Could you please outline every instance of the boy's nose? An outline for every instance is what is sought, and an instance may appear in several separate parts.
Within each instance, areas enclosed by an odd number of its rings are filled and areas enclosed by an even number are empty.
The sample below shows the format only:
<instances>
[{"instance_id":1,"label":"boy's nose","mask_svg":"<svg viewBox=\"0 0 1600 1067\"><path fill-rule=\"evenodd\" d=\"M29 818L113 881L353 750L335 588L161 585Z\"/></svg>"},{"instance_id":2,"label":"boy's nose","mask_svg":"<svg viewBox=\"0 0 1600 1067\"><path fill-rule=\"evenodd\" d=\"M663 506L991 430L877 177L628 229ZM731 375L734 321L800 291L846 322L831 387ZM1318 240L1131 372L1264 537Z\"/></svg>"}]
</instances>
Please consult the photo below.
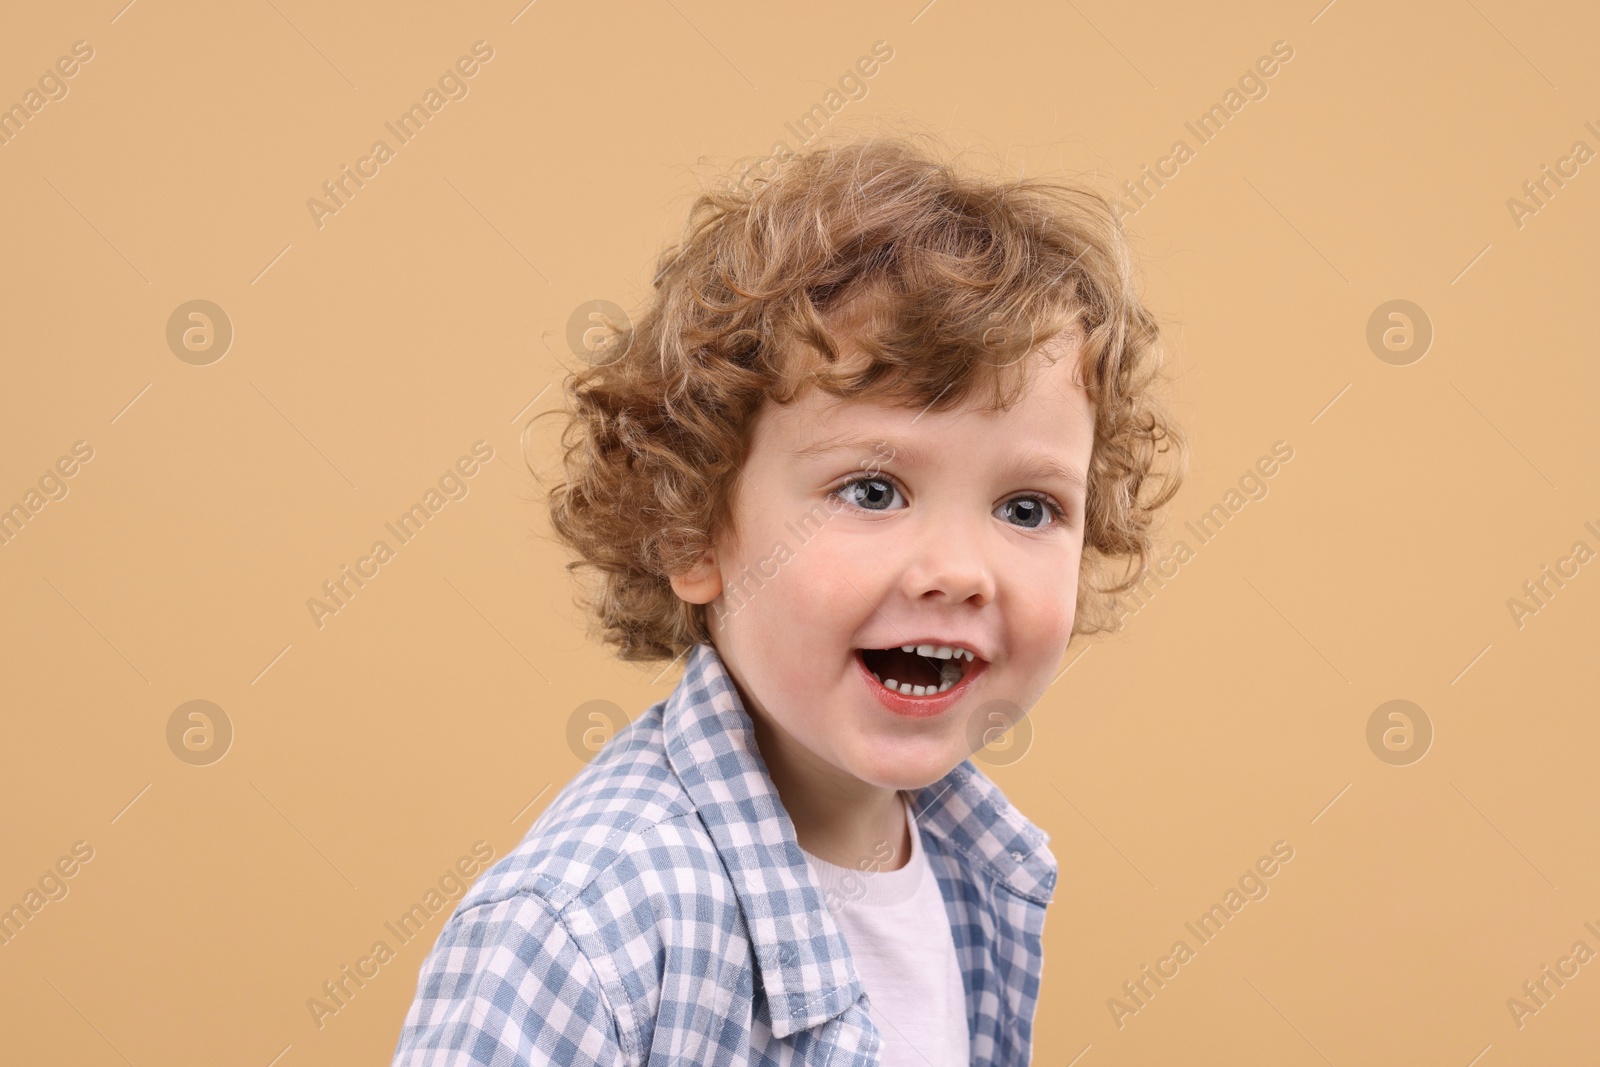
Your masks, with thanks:
<instances>
[{"instance_id":1,"label":"boy's nose","mask_svg":"<svg viewBox=\"0 0 1600 1067\"><path fill-rule=\"evenodd\" d=\"M990 603L995 596L995 577L990 552L993 547L985 545L986 531L981 522L931 516L925 528L916 532L904 576L905 592L912 601L943 597L954 603Z\"/></svg>"}]
</instances>

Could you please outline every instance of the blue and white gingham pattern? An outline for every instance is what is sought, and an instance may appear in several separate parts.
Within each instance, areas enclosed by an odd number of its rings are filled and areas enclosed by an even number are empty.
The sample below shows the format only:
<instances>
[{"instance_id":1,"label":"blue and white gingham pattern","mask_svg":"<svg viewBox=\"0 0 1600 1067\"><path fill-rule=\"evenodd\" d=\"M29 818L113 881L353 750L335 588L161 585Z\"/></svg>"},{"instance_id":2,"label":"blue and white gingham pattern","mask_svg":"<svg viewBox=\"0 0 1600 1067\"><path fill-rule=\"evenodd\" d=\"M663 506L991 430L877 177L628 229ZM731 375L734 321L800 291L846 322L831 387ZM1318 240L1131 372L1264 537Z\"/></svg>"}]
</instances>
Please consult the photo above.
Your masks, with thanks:
<instances>
[{"instance_id":1,"label":"blue and white gingham pattern","mask_svg":"<svg viewBox=\"0 0 1600 1067\"><path fill-rule=\"evenodd\" d=\"M842 937L805 860L755 743L751 720L714 646L704 642L692 649L679 686L618 735L551 803L518 847L484 874L457 905L424 963L394 1058L394 1067L492 1067L686 1064L875 1066L879 1032ZM1044 833L1025 819L969 760L912 797L920 834L944 896L965 983L973 1067L1011 1067L1029 1062L1042 958L1042 924L1058 873Z\"/></svg>"}]
</instances>

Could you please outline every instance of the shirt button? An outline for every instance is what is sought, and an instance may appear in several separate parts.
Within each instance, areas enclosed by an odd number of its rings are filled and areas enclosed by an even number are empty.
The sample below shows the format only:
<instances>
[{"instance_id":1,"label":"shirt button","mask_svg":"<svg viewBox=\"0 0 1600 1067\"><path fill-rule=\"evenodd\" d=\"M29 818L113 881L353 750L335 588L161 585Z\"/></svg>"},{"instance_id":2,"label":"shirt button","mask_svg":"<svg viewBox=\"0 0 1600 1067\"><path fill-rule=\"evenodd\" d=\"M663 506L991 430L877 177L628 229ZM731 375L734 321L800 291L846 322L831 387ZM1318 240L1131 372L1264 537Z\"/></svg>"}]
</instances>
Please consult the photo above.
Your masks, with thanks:
<instances>
[{"instance_id":1,"label":"shirt button","mask_svg":"<svg viewBox=\"0 0 1600 1067\"><path fill-rule=\"evenodd\" d=\"M1024 860L1024 854L1019 851L1011 851L1011 857L1016 861L1020 863Z\"/></svg>"}]
</instances>

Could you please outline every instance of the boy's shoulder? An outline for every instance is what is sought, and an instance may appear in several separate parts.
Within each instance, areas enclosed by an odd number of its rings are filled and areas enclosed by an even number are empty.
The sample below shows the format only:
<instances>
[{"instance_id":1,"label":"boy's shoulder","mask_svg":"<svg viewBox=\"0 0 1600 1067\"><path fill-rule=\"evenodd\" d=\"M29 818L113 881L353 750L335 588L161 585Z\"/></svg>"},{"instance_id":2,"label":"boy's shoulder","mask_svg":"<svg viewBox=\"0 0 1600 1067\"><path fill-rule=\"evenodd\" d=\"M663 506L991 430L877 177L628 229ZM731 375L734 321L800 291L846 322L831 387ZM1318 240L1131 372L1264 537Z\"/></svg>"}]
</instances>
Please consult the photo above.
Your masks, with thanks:
<instances>
[{"instance_id":1,"label":"boy's shoulder","mask_svg":"<svg viewBox=\"0 0 1600 1067\"><path fill-rule=\"evenodd\" d=\"M426 1052L480 1042L563 1019L561 1038L595 1053L583 1063L611 1062L617 1049L642 1062L656 1046L658 1020L671 1020L664 1047L688 1048L704 1042L762 1045L812 1029L850 1009L862 994L842 934L833 921L756 744L752 722L711 645L700 645L689 658L684 677L671 696L645 710L558 794L517 847L482 875L448 918L422 971L400 1050L417 1061ZM945 898L964 974L980 1005L973 1025L1008 1049L1025 1049L1042 961L1042 922L1057 875L1045 834L1027 822L969 760L911 797L926 851Z\"/></svg>"},{"instance_id":2,"label":"boy's shoulder","mask_svg":"<svg viewBox=\"0 0 1600 1067\"><path fill-rule=\"evenodd\" d=\"M668 761L663 724L665 700L649 708L623 730L553 799L516 848L487 870L458 904L458 912L519 894L533 894L558 913L592 888L598 878L622 864L635 876L654 870L720 866L711 838L696 832L695 806Z\"/></svg>"},{"instance_id":3,"label":"boy's shoulder","mask_svg":"<svg viewBox=\"0 0 1600 1067\"><path fill-rule=\"evenodd\" d=\"M756 749L751 725L714 650L702 644L690 658L685 677L671 696L647 708L562 789L516 847L484 873L457 905L456 915L521 894L538 898L553 915L576 909L602 925L640 907L644 896L679 901L691 911L709 899L735 905L733 894L765 888L776 907L797 908L794 881L802 877L798 848L786 849L794 834ZM1002 883L1018 896L1042 905L1052 897L1058 871L1045 834L1024 817L969 759L912 797L919 824L935 837L934 851L946 859L948 880Z\"/></svg>"},{"instance_id":4,"label":"boy's shoulder","mask_svg":"<svg viewBox=\"0 0 1600 1067\"><path fill-rule=\"evenodd\" d=\"M441 1052L490 1049L496 1062L548 1062L543 1059L499 1059L511 1051L506 1037L548 1030L565 1050L555 1062L594 1064L647 1059L663 1012L676 1021L669 1041L698 1041L705 1017L752 1024L755 973L736 892L702 810L682 781L683 764L674 760L668 700L650 707L618 734L554 799L517 846L482 874L449 917L422 968L395 1062L410 1064Z\"/></svg>"}]
</instances>

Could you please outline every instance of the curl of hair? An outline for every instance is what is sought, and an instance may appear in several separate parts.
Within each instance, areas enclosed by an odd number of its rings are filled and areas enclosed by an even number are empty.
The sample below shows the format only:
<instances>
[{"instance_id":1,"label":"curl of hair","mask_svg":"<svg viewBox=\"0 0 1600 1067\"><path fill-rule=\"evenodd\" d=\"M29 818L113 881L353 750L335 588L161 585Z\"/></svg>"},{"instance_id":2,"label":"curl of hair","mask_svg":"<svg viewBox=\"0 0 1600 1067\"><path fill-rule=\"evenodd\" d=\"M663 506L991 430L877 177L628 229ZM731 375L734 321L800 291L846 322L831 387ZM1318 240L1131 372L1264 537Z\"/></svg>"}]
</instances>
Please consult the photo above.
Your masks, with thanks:
<instances>
[{"instance_id":1,"label":"curl of hair","mask_svg":"<svg viewBox=\"0 0 1600 1067\"><path fill-rule=\"evenodd\" d=\"M566 424L560 440L565 480L549 491L548 507L553 533L577 557L566 569L590 568L600 579L582 603L600 639L623 660L668 661L707 636L706 607L679 599L668 578L689 571L722 530L733 530L733 504L753 419L765 401L788 404L809 386L840 396L944 411L969 402L1002 411L1022 396L1027 368L1047 341L1064 330L1078 341L1081 379L1095 412L1074 634L1118 630L1117 595L1135 586L1154 552L1158 514L1181 487L1188 464L1186 437L1155 396L1163 361L1158 324L1134 291L1134 256L1107 199L1083 185L1043 179L991 179L964 172L907 137L871 137L828 144L786 160L772 172L724 179L695 200L680 240L663 250L647 306L564 380ZM842 361L833 324L850 307L866 307L850 337L862 358Z\"/></svg>"}]
</instances>

